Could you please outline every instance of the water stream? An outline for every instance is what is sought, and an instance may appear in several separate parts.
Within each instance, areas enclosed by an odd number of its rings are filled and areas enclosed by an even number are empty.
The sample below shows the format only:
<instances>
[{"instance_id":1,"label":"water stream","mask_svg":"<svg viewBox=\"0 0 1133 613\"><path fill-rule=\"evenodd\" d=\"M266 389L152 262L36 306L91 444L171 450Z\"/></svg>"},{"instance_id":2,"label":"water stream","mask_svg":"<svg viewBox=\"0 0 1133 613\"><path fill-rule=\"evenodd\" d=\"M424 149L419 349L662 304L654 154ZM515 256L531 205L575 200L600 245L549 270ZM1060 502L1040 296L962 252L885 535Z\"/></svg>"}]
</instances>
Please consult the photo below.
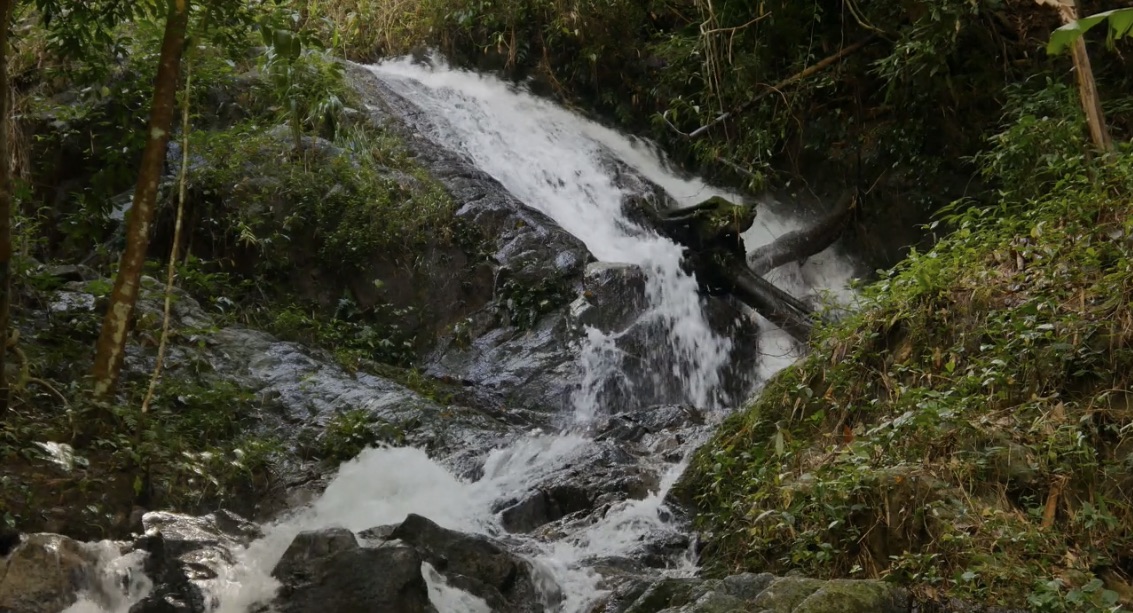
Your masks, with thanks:
<instances>
[{"instance_id":1,"label":"water stream","mask_svg":"<svg viewBox=\"0 0 1133 613\"><path fill-rule=\"evenodd\" d=\"M622 208L624 188L618 186L607 162L613 156L665 190L679 204L693 204L715 194L739 201L742 197L675 174L650 146L626 137L496 79L433 64L396 60L369 67L373 74L394 91L425 111L414 128L444 147L463 154L525 204L544 213L577 238L601 261L640 265L646 274L648 308L642 316L663 332L656 350L667 355L673 370L655 374L678 383L679 397L671 399L708 410L715 420L728 408L718 389L733 341L713 333L694 280L680 268L681 248L626 218ZM265 528L266 536L240 553L240 563L212 584L222 613L245 613L253 603L269 600L277 586L269 573L294 536L301 530L339 525L357 531L402 521L412 511L451 529L496 536L505 534L492 505L526 490L542 476L581 457L594 443L585 426L619 408L604 405L599 383L620 371L620 354L600 331L589 330L578 347L578 379L572 409L559 432L536 431L490 453L481 478L473 482L461 480L420 450L412 448L369 449L342 467L323 495L309 507ZM684 467L684 461L665 462L657 458L661 487L644 499L618 503L600 519L557 538L511 537L523 540L522 551L562 594L560 613L584 612L600 594L598 575L588 566L594 559L626 553L648 536L684 527L671 525L662 500ZM795 265L779 278L781 287L801 297L823 289L841 290L850 270L838 257L825 253L800 268ZM752 376L753 387L798 357L787 335L761 321L760 364ZM446 584L430 567L425 572L434 606L445 613L488 610L482 601ZM762 212L744 239L751 250L794 228L795 223ZM682 453L684 457L708 434L708 429L690 434ZM664 572L676 574L696 572L691 563L676 561Z\"/></svg>"}]
</instances>

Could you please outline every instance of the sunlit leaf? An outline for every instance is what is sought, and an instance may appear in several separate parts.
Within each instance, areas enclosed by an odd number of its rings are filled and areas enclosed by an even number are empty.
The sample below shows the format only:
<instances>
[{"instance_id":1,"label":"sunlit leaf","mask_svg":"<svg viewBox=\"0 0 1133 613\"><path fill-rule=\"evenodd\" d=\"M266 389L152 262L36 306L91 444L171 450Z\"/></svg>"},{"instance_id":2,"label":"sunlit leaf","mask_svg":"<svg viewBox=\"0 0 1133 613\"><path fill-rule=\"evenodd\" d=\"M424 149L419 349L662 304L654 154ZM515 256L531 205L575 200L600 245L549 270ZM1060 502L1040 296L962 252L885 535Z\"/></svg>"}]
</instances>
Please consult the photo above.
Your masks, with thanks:
<instances>
[{"instance_id":1,"label":"sunlit leaf","mask_svg":"<svg viewBox=\"0 0 1133 613\"><path fill-rule=\"evenodd\" d=\"M1107 40L1111 43L1115 40L1129 35L1133 28L1133 8L1126 8L1107 11L1082 18L1067 24L1053 31L1046 50L1052 55L1060 53L1076 41L1088 31L1103 21L1108 21L1109 29Z\"/></svg>"}]
</instances>

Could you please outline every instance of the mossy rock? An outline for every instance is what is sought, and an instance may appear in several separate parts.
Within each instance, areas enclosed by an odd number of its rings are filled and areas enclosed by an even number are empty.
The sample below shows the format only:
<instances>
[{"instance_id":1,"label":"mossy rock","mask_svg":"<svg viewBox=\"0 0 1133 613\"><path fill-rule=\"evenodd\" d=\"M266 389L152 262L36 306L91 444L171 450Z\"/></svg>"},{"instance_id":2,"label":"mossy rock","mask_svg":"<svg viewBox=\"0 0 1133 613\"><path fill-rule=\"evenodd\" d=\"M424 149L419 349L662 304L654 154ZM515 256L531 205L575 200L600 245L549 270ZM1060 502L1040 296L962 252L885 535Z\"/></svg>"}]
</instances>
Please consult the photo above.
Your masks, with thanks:
<instances>
[{"instance_id":1,"label":"mossy rock","mask_svg":"<svg viewBox=\"0 0 1133 613\"><path fill-rule=\"evenodd\" d=\"M894 585L876 581L832 580L825 583L797 606L791 613L904 613L908 610L909 598L907 592Z\"/></svg>"}]
</instances>

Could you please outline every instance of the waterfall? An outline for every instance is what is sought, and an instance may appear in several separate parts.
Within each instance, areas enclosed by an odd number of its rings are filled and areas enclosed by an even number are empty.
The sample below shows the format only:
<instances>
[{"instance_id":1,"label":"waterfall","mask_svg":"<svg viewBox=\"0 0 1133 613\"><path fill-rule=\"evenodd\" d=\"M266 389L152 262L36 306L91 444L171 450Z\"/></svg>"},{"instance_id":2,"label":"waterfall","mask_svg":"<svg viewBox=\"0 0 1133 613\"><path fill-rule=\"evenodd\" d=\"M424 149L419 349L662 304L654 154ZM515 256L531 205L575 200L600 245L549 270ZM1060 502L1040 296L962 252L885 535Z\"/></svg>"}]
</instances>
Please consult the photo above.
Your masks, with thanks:
<instances>
[{"instance_id":1,"label":"waterfall","mask_svg":"<svg viewBox=\"0 0 1133 613\"><path fill-rule=\"evenodd\" d=\"M661 188L678 205L694 204L714 195L741 202L743 197L676 174L650 144L636 141L495 78L449 68L438 61L429 66L400 58L369 67L378 80L423 111L411 127L444 147L464 155L526 205L540 211L583 242L598 261L638 265L644 271L648 304L642 318L657 331L657 350L671 367L652 376L678 388L678 401L707 409L726 410L718 388L734 341L713 332L694 278L681 269L682 248L630 219L622 208L628 189L618 183L609 162L615 159ZM402 521L408 513L419 513L448 528L493 536L506 534L495 512L496 504L525 491L541 477L578 459L596 444L584 426L617 408L605 406L599 390L604 380L620 371L623 357L607 334L590 328L579 341L576 390L563 432L534 431L489 454L481 477L473 482L456 477L422 450L411 448L370 449L343 465L322 496L311 505L265 528L265 537L249 545L226 576L216 577L211 586L221 613L245 613L256 603L271 599L277 585L269 573L295 535L304 530L338 525L356 531ZM597 520L558 536L508 536L563 595L557 610L566 613L586 612L601 594L598 575L588 565L597 557L624 555L650 535L683 529L669 523L663 499L684 468L690 451L710 432L706 427L685 437L680 461L655 461L663 467L659 488L643 499L615 503ZM838 258L824 253L802 267L791 265L779 285L797 295L840 288L850 273ZM764 380L797 358L792 340L761 319L760 362L753 380ZM447 585L432 567L425 569L434 605L444 613L484 609L484 603ZM798 226L763 210L744 238L751 250ZM695 572L691 563L668 568L670 575Z\"/></svg>"},{"instance_id":2,"label":"waterfall","mask_svg":"<svg viewBox=\"0 0 1133 613\"><path fill-rule=\"evenodd\" d=\"M674 358L675 370L658 375L680 379L686 402L702 407L714 405L720 370L727 363L731 340L716 335L708 324L693 279L680 268L683 248L628 219L623 209L624 190L615 183L605 160L613 156L660 186L681 205L691 205L717 195L741 202L742 196L712 188L698 180L682 180L666 169L657 154L616 132L586 120L554 104L518 90L498 80L468 72L426 66L404 58L371 67L376 76L423 111L427 124L414 126L443 146L466 156L525 204L542 212L580 240L599 261L639 265L645 270L650 311L644 315L666 332L663 339ZM583 350L582 379L573 407L578 421L586 422L602 411L594 391L606 374L620 370L619 351L602 351L606 339L592 331Z\"/></svg>"}]
</instances>

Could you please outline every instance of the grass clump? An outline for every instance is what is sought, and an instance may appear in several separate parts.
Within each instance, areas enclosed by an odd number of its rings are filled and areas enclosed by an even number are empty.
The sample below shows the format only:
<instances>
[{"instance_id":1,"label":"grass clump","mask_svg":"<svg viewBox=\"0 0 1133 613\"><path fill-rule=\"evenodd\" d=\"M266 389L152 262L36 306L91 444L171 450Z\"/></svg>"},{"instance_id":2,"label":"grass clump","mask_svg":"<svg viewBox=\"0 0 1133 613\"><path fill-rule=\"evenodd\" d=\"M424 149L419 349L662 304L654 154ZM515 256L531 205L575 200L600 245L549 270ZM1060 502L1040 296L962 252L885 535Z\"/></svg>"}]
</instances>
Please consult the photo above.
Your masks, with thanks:
<instances>
[{"instance_id":1,"label":"grass clump","mask_svg":"<svg viewBox=\"0 0 1133 613\"><path fill-rule=\"evenodd\" d=\"M927 252L916 253L864 291L860 312L818 333L810 357L776 377L749 408L732 416L699 454L678 489L694 506L707 541L706 560L718 570L798 571L820 577L880 577L914 586L922 596L963 598L1042 611L1112 611L1130 603L1133 572L1133 348L1133 217L1133 153L1128 146L1106 159L1091 161L1083 154L1081 123L1051 120L1036 106L1020 105L980 162L989 178L1000 182L998 203L951 208L941 220L954 230Z\"/></svg>"},{"instance_id":2,"label":"grass clump","mask_svg":"<svg viewBox=\"0 0 1133 613\"><path fill-rule=\"evenodd\" d=\"M381 421L364 409L355 409L338 413L329 420L318 439L316 451L319 458L336 465L354 458L366 448L386 444L397 444L404 438L404 434L400 428L395 425Z\"/></svg>"}]
</instances>

